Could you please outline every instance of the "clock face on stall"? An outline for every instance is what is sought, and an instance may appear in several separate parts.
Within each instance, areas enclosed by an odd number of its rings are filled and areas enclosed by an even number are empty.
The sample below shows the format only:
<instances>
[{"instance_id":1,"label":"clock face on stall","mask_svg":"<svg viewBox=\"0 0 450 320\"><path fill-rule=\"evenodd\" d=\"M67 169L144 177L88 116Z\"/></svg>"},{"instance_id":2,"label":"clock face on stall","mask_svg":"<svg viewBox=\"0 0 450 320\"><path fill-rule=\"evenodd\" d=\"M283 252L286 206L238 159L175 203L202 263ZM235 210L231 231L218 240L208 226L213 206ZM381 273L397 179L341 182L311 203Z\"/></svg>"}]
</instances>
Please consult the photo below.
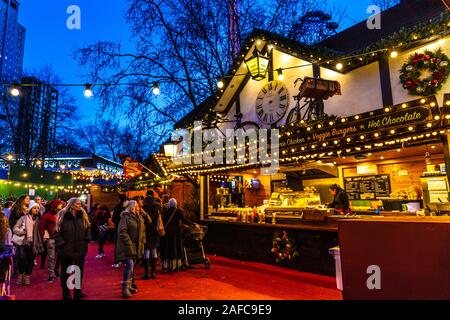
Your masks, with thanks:
<instances>
[{"instance_id":1,"label":"clock face on stall","mask_svg":"<svg viewBox=\"0 0 450 320\"><path fill-rule=\"evenodd\" d=\"M262 123L269 124L274 124L281 120L285 114L288 108L289 100L289 93L284 83L280 81L276 80L270 82L263 87L259 93L257 97L256 106L256 112L257 116Z\"/></svg>"}]
</instances>

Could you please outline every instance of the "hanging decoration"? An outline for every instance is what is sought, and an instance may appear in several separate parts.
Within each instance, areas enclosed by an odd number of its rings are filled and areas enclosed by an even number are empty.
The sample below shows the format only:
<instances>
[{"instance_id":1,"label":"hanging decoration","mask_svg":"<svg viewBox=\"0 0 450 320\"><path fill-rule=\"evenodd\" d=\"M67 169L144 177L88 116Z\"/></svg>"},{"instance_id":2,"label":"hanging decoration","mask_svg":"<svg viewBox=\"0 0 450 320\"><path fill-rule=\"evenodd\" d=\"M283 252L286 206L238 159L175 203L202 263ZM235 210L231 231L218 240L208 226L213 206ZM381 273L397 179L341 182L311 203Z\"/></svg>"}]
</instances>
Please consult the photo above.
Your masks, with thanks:
<instances>
[{"instance_id":1,"label":"hanging decoration","mask_svg":"<svg viewBox=\"0 0 450 320\"><path fill-rule=\"evenodd\" d=\"M415 53L409 57L408 61L403 65L400 71L400 78L403 88L407 89L410 94L422 96L434 95L439 91L449 75L450 71L450 59L439 48L435 53L427 50L423 53Z\"/></svg>"},{"instance_id":2,"label":"hanging decoration","mask_svg":"<svg viewBox=\"0 0 450 320\"><path fill-rule=\"evenodd\" d=\"M292 260L299 256L299 254L296 249L295 242L289 237L287 232L283 230L284 231L275 231L273 239L271 251L275 258L275 263L279 263L285 260L291 261Z\"/></svg>"}]
</instances>

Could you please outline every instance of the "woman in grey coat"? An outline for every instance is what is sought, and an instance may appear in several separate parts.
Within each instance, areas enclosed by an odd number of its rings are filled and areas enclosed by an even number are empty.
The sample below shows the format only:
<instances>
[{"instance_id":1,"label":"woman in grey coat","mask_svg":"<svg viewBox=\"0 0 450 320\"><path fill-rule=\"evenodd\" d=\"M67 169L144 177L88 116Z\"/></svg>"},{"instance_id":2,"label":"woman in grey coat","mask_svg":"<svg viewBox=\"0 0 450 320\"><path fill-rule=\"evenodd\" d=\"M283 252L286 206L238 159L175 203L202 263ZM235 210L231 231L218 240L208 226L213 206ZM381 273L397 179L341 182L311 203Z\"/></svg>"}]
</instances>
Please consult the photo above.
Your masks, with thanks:
<instances>
[{"instance_id":1,"label":"woman in grey coat","mask_svg":"<svg viewBox=\"0 0 450 320\"><path fill-rule=\"evenodd\" d=\"M118 228L118 240L116 253L118 261L124 261L126 266L124 270L122 284L121 282L122 292L122 297L126 299L131 297L131 293L137 292L135 285L133 285L133 281L134 269L137 261L143 257L145 241L145 229L144 220L140 213L140 209L135 200L130 200L124 212L122 212Z\"/></svg>"}]
</instances>

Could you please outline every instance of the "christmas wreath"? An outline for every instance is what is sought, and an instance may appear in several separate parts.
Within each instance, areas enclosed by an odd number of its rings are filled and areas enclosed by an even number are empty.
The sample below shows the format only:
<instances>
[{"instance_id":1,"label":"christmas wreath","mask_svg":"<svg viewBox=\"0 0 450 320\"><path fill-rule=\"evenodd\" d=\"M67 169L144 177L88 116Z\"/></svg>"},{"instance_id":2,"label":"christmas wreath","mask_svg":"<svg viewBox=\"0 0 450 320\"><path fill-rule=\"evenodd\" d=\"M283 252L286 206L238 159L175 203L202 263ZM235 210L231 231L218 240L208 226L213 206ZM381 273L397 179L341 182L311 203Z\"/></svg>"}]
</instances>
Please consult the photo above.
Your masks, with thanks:
<instances>
[{"instance_id":1,"label":"christmas wreath","mask_svg":"<svg viewBox=\"0 0 450 320\"><path fill-rule=\"evenodd\" d=\"M286 231L275 231L271 251L275 258L276 263L279 263L284 260L292 260L298 256L300 256L296 249L294 240L290 239Z\"/></svg>"},{"instance_id":2,"label":"christmas wreath","mask_svg":"<svg viewBox=\"0 0 450 320\"><path fill-rule=\"evenodd\" d=\"M450 73L450 60L439 48L436 52L426 51L423 53L416 53L410 56L400 71L400 78L403 88L407 89L411 95L417 95L426 96L435 94L440 89Z\"/></svg>"}]
</instances>

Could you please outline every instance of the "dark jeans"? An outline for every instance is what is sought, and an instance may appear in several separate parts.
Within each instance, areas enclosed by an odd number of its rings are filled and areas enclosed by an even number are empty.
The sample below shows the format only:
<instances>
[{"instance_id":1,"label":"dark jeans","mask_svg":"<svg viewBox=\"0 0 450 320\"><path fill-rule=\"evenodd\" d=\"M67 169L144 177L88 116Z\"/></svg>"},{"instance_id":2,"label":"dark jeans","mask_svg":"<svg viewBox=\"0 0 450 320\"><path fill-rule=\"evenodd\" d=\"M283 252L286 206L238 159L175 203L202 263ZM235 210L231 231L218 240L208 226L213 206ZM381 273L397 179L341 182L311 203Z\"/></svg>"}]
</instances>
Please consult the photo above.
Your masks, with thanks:
<instances>
[{"instance_id":1,"label":"dark jeans","mask_svg":"<svg viewBox=\"0 0 450 320\"><path fill-rule=\"evenodd\" d=\"M132 259L128 259L124 261L126 266L125 267L123 274L123 282L126 282L130 280L134 277L134 271L136 263L136 261Z\"/></svg>"},{"instance_id":2,"label":"dark jeans","mask_svg":"<svg viewBox=\"0 0 450 320\"><path fill-rule=\"evenodd\" d=\"M80 276L81 276L80 283L80 290L81 288L84 268L85 256L81 256L83 257L74 258L68 257L59 257L60 262L61 266L61 277L60 277L63 296L67 296L70 295L70 290L68 286L67 285L67 281L69 277L69 275L67 271L70 266L74 265L80 268L81 273Z\"/></svg>"},{"instance_id":3,"label":"dark jeans","mask_svg":"<svg viewBox=\"0 0 450 320\"><path fill-rule=\"evenodd\" d=\"M20 274L24 274L28 276L32 273L34 266L35 254L33 253L33 249L32 247L27 245L22 245L24 246L17 246L17 253L16 251L17 259L17 265L19 273Z\"/></svg>"},{"instance_id":4,"label":"dark jeans","mask_svg":"<svg viewBox=\"0 0 450 320\"><path fill-rule=\"evenodd\" d=\"M104 254L104 248L103 248L107 238L107 232L105 231L99 231L98 236L98 253L100 254Z\"/></svg>"}]
</instances>

